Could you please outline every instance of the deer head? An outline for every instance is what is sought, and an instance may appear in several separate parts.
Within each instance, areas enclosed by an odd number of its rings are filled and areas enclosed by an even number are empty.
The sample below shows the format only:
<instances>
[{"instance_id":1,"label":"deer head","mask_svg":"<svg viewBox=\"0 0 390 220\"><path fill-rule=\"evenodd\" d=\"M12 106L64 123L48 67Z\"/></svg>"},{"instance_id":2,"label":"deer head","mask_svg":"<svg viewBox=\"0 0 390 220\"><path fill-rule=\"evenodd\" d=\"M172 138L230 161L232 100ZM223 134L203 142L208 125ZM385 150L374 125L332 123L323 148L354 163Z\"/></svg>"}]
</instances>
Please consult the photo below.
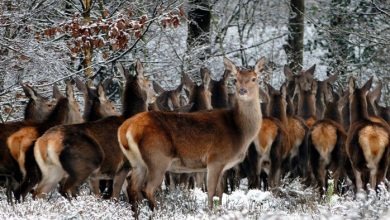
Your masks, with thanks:
<instances>
[{"instance_id":1,"label":"deer head","mask_svg":"<svg viewBox=\"0 0 390 220\"><path fill-rule=\"evenodd\" d=\"M25 109L24 118L26 120L37 122L42 122L45 120L52 110L55 103L55 101L44 97L37 93L33 88L26 84L21 86L23 87L24 92L29 99L29 101Z\"/></svg>"},{"instance_id":2,"label":"deer head","mask_svg":"<svg viewBox=\"0 0 390 220\"><path fill-rule=\"evenodd\" d=\"M348 89L349 87L349 93L350 115L350 123L352 123L362 119L367 119L369 115L368 116L367 101L367 95L372 84L373 78L371 77L361 88L357 88L355 79L352 76L349 80Z\"/></svg>"},{"instance_id":3,"label":"deer head","mask_svg":"<svg viewBox=\"0 0 390 220\"><path fill-rule=\"evenodd\" d=\"M201 85L197 85L191 80L187 74L183 73L182 83L183 82L184 83L184 87L188 92L189 99L189 103L193 103L193 105L190 111L210 110L212 109L211 102L211 93L209 89L211 79L210 78L210 73L208 69L204 67L202 67L200 71L201 75L202 83Z\"/></svg>"}]
</instances>

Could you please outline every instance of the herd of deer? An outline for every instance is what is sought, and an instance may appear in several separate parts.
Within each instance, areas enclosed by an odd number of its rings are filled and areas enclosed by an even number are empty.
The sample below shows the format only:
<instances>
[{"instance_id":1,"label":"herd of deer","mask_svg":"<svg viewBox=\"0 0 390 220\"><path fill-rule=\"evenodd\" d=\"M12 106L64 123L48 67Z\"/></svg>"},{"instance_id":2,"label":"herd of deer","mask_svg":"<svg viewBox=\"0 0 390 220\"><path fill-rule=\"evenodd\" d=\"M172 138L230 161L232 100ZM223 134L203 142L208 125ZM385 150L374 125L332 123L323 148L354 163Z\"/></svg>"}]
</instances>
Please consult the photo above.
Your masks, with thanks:
<instances>
[{"instance_id":1,"label":"herd of deer","mask_svg":"<svg viewBox=\"0 0 390 220\"><path fill-rule=\"evenodd\" d=\"M123 188L135 212L139 202L145 197L153 210L156 206L154 195L164 181L169 188L182 184L200 187L208 192L209 207L213 208L213 197L217 195L221 199L223 192L236 189L241 178L247 178L249 187L277 187L282 177L288 175L293 178L300 177L308 185L317 185L322 195L327 190L329 177L334 178L336 191L342 194L344 180L351 179L355 191L364 190L368 185L375 188L386 177L389 164L390 132L390 108L380 106L381 84L371 91L372 78L361 87L357 87L354 78L349 79L349 89L336 91L333 85L337 78L336 74L323 81L314 79L315 66L294 75L287 66L283 69L287 80L278 91L267 83L264 90L260 88L258 78L265 65L265 58L260 59L251 70L236 67L231 61L224 58L225 73L219 81L211 80L209 69L201 68L201 86L195 83L184 73L181 84L175 90L165 91L156 83L150 83L143 75L143 67L140 61L135 62L135 76L121 66L117 68L126 78L121 115L116 112L114 106L105 95L105 81L95 89L75 78L76 87L84 94L84 109L82 117L74 94L72 82L66 82L66 97L54 86L53 90L54 100L44 98L28 85L22 86L30 102L26 107L24 121L0 124L0 175L5 176L7 181L7 196L10 202L14 196L18 202L31 191L34 197L43 197L59 185L59 191L65 198L76 196L78 186L89 180L92 193L118 199ZM228 80L234 77L235 94L228 94ZM188 95L183 98L182 89ZM158 97L152 102L157 92Z\"/></svg>"}]
</instances>

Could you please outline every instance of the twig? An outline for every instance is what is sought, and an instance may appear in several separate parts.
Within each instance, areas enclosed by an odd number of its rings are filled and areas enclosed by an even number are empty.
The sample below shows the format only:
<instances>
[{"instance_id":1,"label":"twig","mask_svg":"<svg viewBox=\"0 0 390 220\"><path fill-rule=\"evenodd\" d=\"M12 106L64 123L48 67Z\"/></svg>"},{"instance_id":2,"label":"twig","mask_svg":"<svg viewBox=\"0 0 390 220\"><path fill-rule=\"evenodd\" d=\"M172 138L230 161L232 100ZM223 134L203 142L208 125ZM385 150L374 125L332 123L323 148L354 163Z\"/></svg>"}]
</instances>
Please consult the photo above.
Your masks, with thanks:
<instances>
[{"instance_id":1,"label":"twig","mask_svg":"<svg viewBox=\"0 0 390 220\"><path fill-rule=\"evenodd\" d=\"M282 38L283 37L287 35L287 33L280 35L273 38L271 38L267 40L250 46L246 47L233 50L225 53L213 54L213 56L222 56L233 53L249 49L260 46L261 45L268 43L276 39Z\"/></svg>"}]
</instances>

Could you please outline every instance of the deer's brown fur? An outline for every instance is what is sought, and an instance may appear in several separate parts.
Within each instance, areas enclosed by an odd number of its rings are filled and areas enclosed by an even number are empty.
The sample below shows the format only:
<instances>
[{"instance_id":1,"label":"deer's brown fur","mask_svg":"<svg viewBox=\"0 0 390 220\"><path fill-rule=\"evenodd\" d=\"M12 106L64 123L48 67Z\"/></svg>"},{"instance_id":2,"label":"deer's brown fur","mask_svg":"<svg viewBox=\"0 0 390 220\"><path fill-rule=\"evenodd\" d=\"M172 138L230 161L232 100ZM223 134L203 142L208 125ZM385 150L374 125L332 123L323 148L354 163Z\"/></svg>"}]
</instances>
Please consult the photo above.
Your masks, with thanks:
<instances>
[{"instance_id":1,"label":"deer's brown fur","mask_svg":"<svg viewBox=\"0 0 390 220\"><path fill-rule=\"evenodd\" d=\"M390 134L390 127L384 120L377 118L370 117L367 108L367 95L372 83L372 78L363 86L361 88L357 88L354 78L350 78L349 83L350 118L351 124L346 143L348 155L350 159L355 176L355 185L358 191L363 189L367 182L364 176L369 176L369 182L372 187L376 187L379 182L383 181L388 168L389 160Z\"/></svg>"},{"instance_id":2,"label":"deer's brown fur","mask_svg":"<svg viewBox=\"0 0 390 220\"><path fill-rule=\"evenodd\" d=\"M126 156L133 168L131 175L131 196L135 210L137 202L142 198L141 192L144 191L152 210L156 205L153 192L160 185L167 170L171 170L183 172L208 171L207 179L209 206L213 206L213 197L217 195L222 198L221 180L224 171L232 167L244 159L247 149L258 133L260 128L261 114L259 99L257 78L264 65L264 58L258 61L254 70L239 70L230 60L224 59L225 68L237 77L237 105L231 110L216 110L208 112L182 113L182 114L163 112L157 112L141 113L125 121L118 130L118 137L122 151Z\"/></svg>"},{"instance_id":3,"label":"deer's brown fur","mask_svg":"<svg viewBox=\"0 0 390 220\"><path fill-rule=\"evenodd\" d=\"M76 125L60 126L51 129L38 139L36 143L34 154L37 159L38 164L42 172L42 179L38 185L35 195L42 196L51 190L62 179L66 179L60 193L66 197L70 194L75 196L75 190L87 177L91 176L92 186L94 193L99 194L98 183L100 179L113 179L113 188L112 197L118 198L123 183L129 170L129 166L125 158L118 145L118 140L116 136L116 131L126 118L131 116L137 112L147 111L147 101L150 96L148 92L151 87L148 82L143 76L143 68L141 62L137 60L136 65L136 75L132 76L120 66L120 71L126 76L126 87L123 102L123 112L121 116L114 116L106 117L100 120Z\"/></svg>"}]
</instances>

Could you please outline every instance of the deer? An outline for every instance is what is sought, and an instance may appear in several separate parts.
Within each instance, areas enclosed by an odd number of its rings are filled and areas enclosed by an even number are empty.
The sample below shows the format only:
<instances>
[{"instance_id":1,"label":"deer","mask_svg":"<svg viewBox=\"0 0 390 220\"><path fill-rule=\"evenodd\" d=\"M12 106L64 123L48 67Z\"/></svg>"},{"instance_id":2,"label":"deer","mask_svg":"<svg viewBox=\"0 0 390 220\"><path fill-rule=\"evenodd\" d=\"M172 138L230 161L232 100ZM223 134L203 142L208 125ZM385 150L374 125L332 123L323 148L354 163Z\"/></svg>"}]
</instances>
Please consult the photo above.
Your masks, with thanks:
<instances>
[{"instance_id":1,"label":"deer","mask_svg":"<svg viewBox=\"0 0 390 220\"><path fill-rule=\"evenodd\" d=\"M327 79L323 80L315 80L317 84L317 88L315 100L316 100L316 119L319 120L324 118L325 111L327 100L331 99L332 88L331 87L333 84L338 78L338 74L330 75Z\"/></svg>"},{"instance_id":2,"label":"deer","mask_svg":"<svg viewBox=\"0 0 390 220\"><path fill-rule=\"evenodd\" d=\"M295 93L297 85L299 84L301 88L305 90L309 90L312 83L314 79L314 74L316 66L317 65L314 65L308 69L306 70L301 70L298 74L294 74L287 64L286 66L285 64L284 69L283 69L287 84L287 93L289 96L288 104L289 104L288 109L288 114L295 114L296 111L297 113L298 107L298 103L297 96L294 95L297 93Z\"/></svg>"},{"instance_id":3,"label":"deer","mask_svg":"<svg viewBox=\"0 0 390 220\"><path fill-rule=\"evenodd\" d=\"M132 75L120 65L118 69L126 77L126 84L123 96L123 107L121 115L115 115L103 118L99 120L85 123L65 126L58 126L49 130L36 141L34 149L34 154L38 165L42 173L42 178L37 186L33 196L39 198L43 197L55 187L60 180L65 179L64 183L60 191L61 195L69 199L76 196L76 188L89 177L93 193L100 196L99 187L99 180L104 179L113 179L113 191L109 198L118 199L124 181L130 170L130 166L119 147L116 132L119 126L128 118L140 112L147 111L148 102L153 98L154 94L151 88L151 83L143 76L144 69L139 59L135 63L136 74Z\"/></svg>"},{"instance_id":4,"label":"deer","mask_svg":"<svg viewBox=\"0 0 390 220\"><path fill-rule=\"evenodd\" d=\"M350 160L354 174L356 191L358 192L363 190L368 182L372 188L376 188L378 183L383 181L388 169L389 161L390 133L390 127L384 120L376 117L370 117L368 111L367 95L372 84L372 76L362 87L357 88L355 80L352 76L348 83L349 92L350 120L351 124L347 135L346 146L347 154ZM369 177L369 180L366 177Z\"/></svg>"},{"instance_id":5,"label":"deer","mask_svg":"<svg viewBox=\"0 0 390 220\"><path fill-rule=\"evenodd\" d=\"M188 94L189 104L190 107L187 112L207 111L212 109L211 100L211 95L210 88L212 81L210 77L210 71L205 67L201 67L200 72L202 83L198 85L192 81L190 77L185 73L183 73L182 78L183 87ZM185 188L194 188L196 185L204 190L206 189L205 178L204 172L190 173L180 173L168 172L165 178L167 181L167 185L169 185L171 190L176 186L180 184L184 184Z\"/></svg>"},{"instance_id":6,"label":"deer","mask_svg":"<svg viewBox=\"0 0 390 220\"><path fill-rule=\"evenodd\" d=\"M326 100L326 108L324 114L324 119L315 122L310 129L308 141L309 147L311 168L320 191L321 196L328 190L328 184L327 177L329 174L329 170L333 172L334 185L337 193L341 193L341 185L339 181L341 178L345 177L345 173L344 168L346 159L345 142L347 138L347 134L342 124L342 119L341 112L348 99L348 95L341 97L333 91L333 100Z\"/></svg>"},{"instance_id":7,"label":"deer","mask_svg":"<svg viewBox=\"0 0 390 220\"><path fill-rule=\"evenodd\" d=\"M152 210L157 206L154 196L155 189L162 183L166 171L193 172L207 172L208 203L211 210L213 206L213 197L217 195L222 202L222 177L224 172L237 164L244 159L249 146L259 132L261 125L262 115L260 107L258 77L264 67L265 59L261 58L252 70L239 69L228 59L224 57L224 65L226 70L236 77L236 86L237 98L235 107L228 109L215 110L204 112L184 113L154 112L140 113L126 120L118 129L118 138L121 149L132 166L131 179L131 201L133 210L137 213L137 204L142 198L143 191Z\"/></svg>"},{"instance_id":8,"label":"deer","mask_svg":"<svg viewBox=\"0 0 390 220\"><path fill-rule=\"evenodd\" d=\"M84 98L84 112L83 116L84 122L89 122L98 120L109 116L118 114L113 103L107 98L105 90L113 80L111 78L107 78L98 84L97 88L92 88L90 85L93 83L89 80L84 83L78 78L75 78L76 86L82 93ZM108 188L107 192L109 195L112 191L112 181L108 181L102 180L99 184L100 192L104 193L107 187Z\"/></svg>"},{"instance_id":9,"label":"deer","mask_svg":"<svg viewBox=\"0 0 390 220\"><path fill-rule=\"evenodd\" d=\"M32 123L39 123L44 121L48 116L52 110L55 103L55 98L54 100L44 97L33 89L32 87L26 84L22 84L23 91L28 99L28 102L25 108L24 113L24 121L28 121ZM16 170L16 168L7 168L3 169L2 167L8 163L8 157L5 157L2 159L6 161L0 161L1 166L0 167L0 175L4 175L2 181L5 181L6 190L7 198L8 202L12 203L12 190L15 186L15 181L12 180L12 174L10 177L10 170ZM15 123L5 123L0 126L10 127L7 129L13 130L12 127ZM8 154L5 148L0 148L0 155ZM11 167L15 165L14 163L10 163ZM6 131L3 128L2 132ZM7 126L7 124L10 124L10 126Z\"/></svg>"},{"instance_id":10,"label":"deer","mask_svg":"<svg viewBox=\"0 0 390 220\"><path fill-rule=\"evenodd\" d=\"M4 154L2 153L5 169L10 169L11 175L14 181L22 184L16 184L13 190L16 200L19 201L21 195L25 196L29 190L33 187L36 181L40 176L33 153L33 145L37 138L43 134L48 129L53 126L64 123L77 123L82 121L78 103L75 99L72 85L67 81L66 90L67 97L64 97L55 85L53 93L57 100L57 102L51 113L48 115L47 119L42 122L33 122L25 121L12 123L3 125L4 127L3 132L0 138L0 146Z\"/></svg>"},{"instance_id":11,"label":"deer","mask_svg":"<svg viewBox=\"0 0 390 220\"><path fill-rule=\"evenodd\" d=\"M267 84L268 89L268 93L261 91L260 93L267 97L263 100L267 101L265 117L264 115L263 118L261 128L257 137L254 142L257 153L256 173L260 178L260 182L263 184L264 190L268 190L268 186L274 187L279 185L282 172L282 163L288 158L291 147L286 127L282 123L279 118L287 117L285 111L283 115L281 109L286 109L285 97L286 99L286 86L285 84L281 87L280 92L275 90L271 85Z\"/></svg>"},{"instance_id":12,"label":"deer","mask_svg":"<svg viewBox=\"0 0 390 220\"><path fill-rule=\"evenodd\" d=\"M380 105L379 102L381 96L382 84L383 83L379 82L377 83L377 87L370 92L368 94L368 111L370 115L370 116L379 117L386 121L386 122L390 124L390 109L389 107L385 107Z\"/></svg>"}]
</instances>

